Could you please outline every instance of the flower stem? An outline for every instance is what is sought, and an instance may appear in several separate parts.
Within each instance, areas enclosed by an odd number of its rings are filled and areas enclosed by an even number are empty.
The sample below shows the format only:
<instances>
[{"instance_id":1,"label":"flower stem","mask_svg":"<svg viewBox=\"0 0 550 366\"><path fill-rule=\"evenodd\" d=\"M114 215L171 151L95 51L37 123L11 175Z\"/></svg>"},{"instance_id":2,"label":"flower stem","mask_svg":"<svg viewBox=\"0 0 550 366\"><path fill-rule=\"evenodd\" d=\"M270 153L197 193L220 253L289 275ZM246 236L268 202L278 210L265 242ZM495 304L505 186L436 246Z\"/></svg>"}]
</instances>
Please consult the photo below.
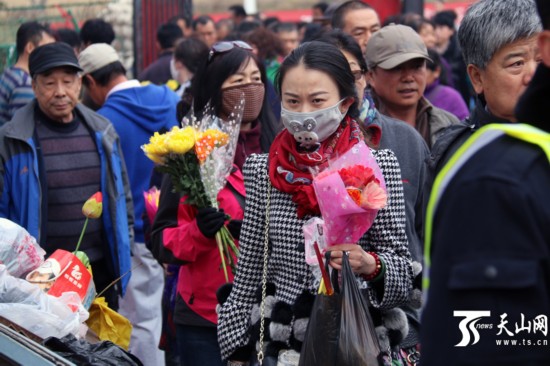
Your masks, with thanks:
<instances>
[{"instance_id":1,"label":"flower stem","mask_svg":"<svg viewBox=\"0 0 550 366\"><path fill-rule=\"evenodd\" d=\"M98 298L117 282L134 270L144 264L141 261L140 263L136 265L126 272L116 279L114 280L105 287L100 293L95 296L95 298Z\"/></svg>"},{"instance_id":2,"label":"flower stem","mask_svg":"<svg viewBox=\"0 0 550 366\"><path fill-rule=\"evenodd\" d=\"M229 279L226 266L224 252L222 240L220 232L218 231L215 236L221 258L222 266L224 273L225 279L228 284L229 280Z\"/></svg>"},{"instance_id":3,"label":"flower stem","mask_svg":"<svg viewBox=\"0 0 550 366\"><path fill-rule=\"evenodd\" d=\"M228 227L224 227L225 229L225 231L224 232L227 240L226 241L229 245L229 246L237 258L241 255L240 254L239 250L235 244L234 241L234 239L231 234L227 228Z\"/></svg>"},{"instance_id":4,"label":"flower stem","mask_svg":"<svg viewBox=\"0 0 550 366\"><path fill-rule=\"evenodd\" d=\"M89 218L87 216L81 233L77 244L74 252L78 251L82 241L84 234L86 230Z\"/></svg>"}]
</instances>

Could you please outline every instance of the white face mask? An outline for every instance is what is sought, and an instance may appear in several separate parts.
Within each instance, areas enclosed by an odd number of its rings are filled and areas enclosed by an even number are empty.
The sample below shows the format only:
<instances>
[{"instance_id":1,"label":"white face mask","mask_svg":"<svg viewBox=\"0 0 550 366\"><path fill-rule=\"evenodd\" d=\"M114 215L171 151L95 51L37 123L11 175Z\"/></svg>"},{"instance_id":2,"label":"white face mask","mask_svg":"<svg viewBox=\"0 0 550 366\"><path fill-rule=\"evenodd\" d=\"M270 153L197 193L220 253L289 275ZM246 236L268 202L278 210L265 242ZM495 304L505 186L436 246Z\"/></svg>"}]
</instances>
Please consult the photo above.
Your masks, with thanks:
<instances>
[{"instance_id":1,"label":"white face mask","mask_svg":"<svg viewBox=\"0 0 550 366\"><path fill-rule=\"evenodd\" d=\"M318 145L332 135L337 129L346 114L340 111L339 106L345 100L343 99L333 106L311 112L293 112L288 110L281 106L281 118L285 127L294 137L301 147L308 148Z\"/></svg>"}]
</instances>

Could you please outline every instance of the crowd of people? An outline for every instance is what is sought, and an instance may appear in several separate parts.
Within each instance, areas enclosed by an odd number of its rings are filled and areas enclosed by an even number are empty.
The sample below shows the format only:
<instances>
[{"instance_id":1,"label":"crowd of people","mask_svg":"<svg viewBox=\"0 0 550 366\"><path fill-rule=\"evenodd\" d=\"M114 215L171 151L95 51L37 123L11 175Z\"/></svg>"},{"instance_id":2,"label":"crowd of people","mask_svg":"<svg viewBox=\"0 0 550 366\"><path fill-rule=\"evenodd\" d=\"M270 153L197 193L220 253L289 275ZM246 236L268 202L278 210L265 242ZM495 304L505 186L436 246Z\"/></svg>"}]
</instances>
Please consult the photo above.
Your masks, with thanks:
<instances>
[{"instance_id":1,"label":"crowd of people","mask_svg":"<svg viewBox=\"0 0 550 366\"><path fill-rule=\"evenodd\" d=\"M34 21L21 24L16 36L17 61L0 75L0 215L25 227L49 255L56 249L73 250L84 221L79 208L95 191L104 193L104 215L90 222L80 248L89 255L97 292L103 291L109 306L129 319L133 326L129 350L146 365L275 365L298 359L319 280L304 258L304 223L322 214L313 186L314 173L361 142L366 143L383 175L389 201L357 243L339 243L329 248L329 266L339 270L346 255L368 302L381 351L380 365L548 365L547 322L549 307L550 240L548 204L544 200L550 180L550 118L545 105L550 99L550 2L542 0L477 0L470 6L459 24L453 11L440 11L431 20L417 14L399 14L381 20L376 10L364 1L351 0L335 4L315 3L312 23L292 23L249 15L241 5L230 6L231 17L216 22L208 15L169 18L156 31L159 58L131 79L112 43L117 37L110 24L101 19L86 19L79 33L66 29L53 30ZM234 118L234 107L244 100L233 166L217 198L217 207L197 208L175 191L172 177L158 173L141 148L155 132L164 133L188 119L205 117L205 110L222 123ZM215 235L225 225L241 249L235 277L231 272L227 286ZM519 314L534 322L530 350L499 346L495 341L504 329L511 340L518 334ZM144 192L155 185L161 189L158 210L152 223L146 215ZM264 314L267 288L272 301L268 314ZM270 324L258 338L259 320ZM474 328L480 317L487 327Z\"/></svg>"}]
</instances>

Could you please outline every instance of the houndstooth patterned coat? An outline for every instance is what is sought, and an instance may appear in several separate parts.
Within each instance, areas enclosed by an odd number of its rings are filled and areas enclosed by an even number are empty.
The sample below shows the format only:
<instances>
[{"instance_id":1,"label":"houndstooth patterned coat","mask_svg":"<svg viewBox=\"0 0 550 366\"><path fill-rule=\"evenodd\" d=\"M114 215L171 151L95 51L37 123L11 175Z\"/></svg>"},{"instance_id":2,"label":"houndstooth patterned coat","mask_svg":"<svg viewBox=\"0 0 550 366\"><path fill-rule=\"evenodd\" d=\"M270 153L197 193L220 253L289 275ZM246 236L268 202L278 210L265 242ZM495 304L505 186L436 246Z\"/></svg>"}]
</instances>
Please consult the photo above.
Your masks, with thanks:
<instances>
[{"instance_id":1,"label":"houndstooth patterned coat","mask_svg":"<svg viewBox=\"0 0 550 366\"><path fill-rule=\"evenodd\" d=\"M247 344L251 310L255 301L255 292L261 286L263 267L265 232L265 218L267 203L267 188L271 189L270 217L269 228L270 250L268 262L268 276L267 281L276 284L276 299L292 305L305 288L316 294L317 289L314 284L314 277L304 258L304 238L301 226L310 218L299 219L291 195L277 190L268 181L267 154L250 156L247 160L244 169L246 195L246 206L240 239L240 256L233 288L229 297L222 307L218 316L218 339L223 359L228 359L235 350ZM366 250L376 252L386 263L383 297L378 299L374 290L369 289L369 296L372 305L382 309L389 309L406 303L412 286L412 275L411 260L405 232L405 214L403 189L400 170L396 157L390 150L372 151L383 173L388 191L388 205L380 210L374 223L368 232L360 239L359 244Z\"/></svg>"}]
</instances>

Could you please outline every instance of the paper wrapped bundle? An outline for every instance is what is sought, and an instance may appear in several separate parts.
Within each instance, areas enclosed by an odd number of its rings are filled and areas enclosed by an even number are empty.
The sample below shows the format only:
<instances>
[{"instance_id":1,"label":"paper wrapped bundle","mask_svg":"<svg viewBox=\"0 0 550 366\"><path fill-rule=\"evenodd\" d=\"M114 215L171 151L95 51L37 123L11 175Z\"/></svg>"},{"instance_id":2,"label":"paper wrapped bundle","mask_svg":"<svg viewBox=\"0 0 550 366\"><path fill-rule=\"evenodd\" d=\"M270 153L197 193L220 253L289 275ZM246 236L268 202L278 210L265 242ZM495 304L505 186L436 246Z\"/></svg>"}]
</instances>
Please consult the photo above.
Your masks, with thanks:
<instances>
[{"instance_id":1,"label":"paper wrapped bundle","mask_svg":"<svg viewBox=\"0 0 550 366\"><path fill-rule=\"evenodd\" d=\"M26 277L27 282L38 284L44 291L53 296L60 297L63 293L71 291L76 292L79 296L85 309L89 309L95 295L95 287L91 273L83 263L72 253L64 250L58 249L45 261L37 268L29 273Z\"/></svg>"}]
</instances>

